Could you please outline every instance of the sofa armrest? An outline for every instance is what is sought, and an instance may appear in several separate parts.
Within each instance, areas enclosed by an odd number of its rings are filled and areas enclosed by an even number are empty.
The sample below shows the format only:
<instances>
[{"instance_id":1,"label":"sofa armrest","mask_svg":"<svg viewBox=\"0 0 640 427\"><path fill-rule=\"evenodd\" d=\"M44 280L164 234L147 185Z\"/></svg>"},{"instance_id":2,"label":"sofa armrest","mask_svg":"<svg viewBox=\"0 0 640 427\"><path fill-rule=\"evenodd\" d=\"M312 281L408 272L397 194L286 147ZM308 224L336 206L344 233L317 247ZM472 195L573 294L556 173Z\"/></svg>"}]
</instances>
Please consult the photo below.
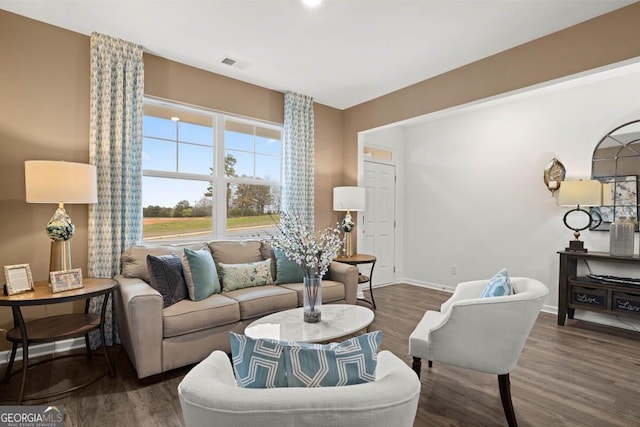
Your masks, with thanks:
<instances>
[{"instance_id":1,"label":"sofa armrest","mask_svg":"<svg viewBox=\"0 0 640 427\"><path fill-rule=\"evenodd\" d=\"M116 307L118 328L123 345L137 372L138 378L142 378L162 372L163 312L163 300L161 294L139 278L125 278L121 276L116 276L119 286L116 299Z\"/></svg>"},{"instance_id":2,"label":"sofa armrest","mask_svg":"<svg viewBox=\"0 0 640 427\"><path fill-rule=\"evenodd\" d=\"M345 290L345 302L348 304L356 304L358 285L358 270L356 266L338 262L332 261L329 267L329 277L331 280L343 283Z\"/></svg>"}]
</instances>

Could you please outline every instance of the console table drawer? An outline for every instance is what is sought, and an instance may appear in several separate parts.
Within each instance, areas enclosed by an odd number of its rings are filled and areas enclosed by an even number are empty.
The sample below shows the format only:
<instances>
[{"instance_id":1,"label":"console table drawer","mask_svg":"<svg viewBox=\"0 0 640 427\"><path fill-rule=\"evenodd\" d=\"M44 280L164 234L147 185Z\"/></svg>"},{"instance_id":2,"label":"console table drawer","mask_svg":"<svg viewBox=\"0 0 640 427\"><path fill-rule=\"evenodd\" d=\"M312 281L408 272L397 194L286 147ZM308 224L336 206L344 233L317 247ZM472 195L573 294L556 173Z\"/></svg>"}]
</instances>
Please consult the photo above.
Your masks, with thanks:
<instances>
[{"instance_id":1,"label":"console table drawer","mask_svg":"<svg viewBox=\"0 0 640 427\"><path fill-rule=\"evenodd\" d=\"M608 309L609 306L608 301L608 294L605 289L587 288L587 287L571 286L571 303L604 309Z\"/></svg>"},{"instance_id":2,"label":"console table drawer","mask_svg":"<svg viewBox=\"0 0 640 427\"><path fill-rule=\"evenodd\" d=\"M632 294L621 292L613 292L613 311L617 312L640 315L640 294Z\"/></svg>"}]
</instances>

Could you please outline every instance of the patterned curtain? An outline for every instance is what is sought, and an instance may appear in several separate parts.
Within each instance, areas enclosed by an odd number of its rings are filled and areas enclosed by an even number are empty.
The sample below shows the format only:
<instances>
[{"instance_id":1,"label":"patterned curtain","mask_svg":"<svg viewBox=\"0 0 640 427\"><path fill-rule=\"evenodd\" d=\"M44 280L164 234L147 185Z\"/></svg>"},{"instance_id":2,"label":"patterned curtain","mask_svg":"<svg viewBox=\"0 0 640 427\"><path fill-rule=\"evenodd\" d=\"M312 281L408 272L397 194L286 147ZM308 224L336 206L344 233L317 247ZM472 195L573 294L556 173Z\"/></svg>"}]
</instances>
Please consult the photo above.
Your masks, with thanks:
<instances>
[{"instance_id":1,"label":"patterned curtain","mask_svg":"<svg viewBox=\"0 0 640 427\"><path fill-rule=\"evenodd\" d=\"M286 92L284 99L284 127L283 131L284 153L284 179L282 195L282 210L304 221L309 230L313 230L314 226L314 123L313 98L290 92Z\"/></svg>"},{"instance_id":2,"label":"patterned curtain","mask_svg":"<svg viewBox=\"0 0 640 427\"><path fill-rule=\"evenodd\" d=\"M120 255L126 247L140 243L142 235L141 179L142 127L144 84L143 50L141 46L94 32L91 37L90 163L97 167L98 203L89 207L89 238L88 273L90 277L114 277L120 271ZM111 297L107 309L106 344L111 345L118 340ZM100 313L102 301L101 297L91 299L90 312ZM99 334L91 334L91 345L93 349L101 343Z\"/></svg>"}]
</instances>

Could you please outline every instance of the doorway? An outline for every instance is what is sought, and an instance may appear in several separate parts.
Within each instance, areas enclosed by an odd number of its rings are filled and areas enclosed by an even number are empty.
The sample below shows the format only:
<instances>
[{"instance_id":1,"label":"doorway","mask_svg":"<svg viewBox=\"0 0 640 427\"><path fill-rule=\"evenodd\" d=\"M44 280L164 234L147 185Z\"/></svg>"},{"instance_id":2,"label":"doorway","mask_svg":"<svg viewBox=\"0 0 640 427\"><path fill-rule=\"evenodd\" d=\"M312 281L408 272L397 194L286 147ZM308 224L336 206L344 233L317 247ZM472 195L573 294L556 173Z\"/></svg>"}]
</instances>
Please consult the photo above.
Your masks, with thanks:
<instances>
[{"instance_id":1,"label":"doorway","mask_svg":"<svg viewBox=\"0 0 640 427\"><path fill-rule=\"evenodd\" d=\"M375 255L377 259L375 266L374 280L373 285L393 283L395 274L395 237L396 221L395 217L396 207L396 165L365 160L363 166L363 179L361 185L366 188L366 209L360 216L360 235L358 239L358 252Z\"/></svg>"}]
</instances>

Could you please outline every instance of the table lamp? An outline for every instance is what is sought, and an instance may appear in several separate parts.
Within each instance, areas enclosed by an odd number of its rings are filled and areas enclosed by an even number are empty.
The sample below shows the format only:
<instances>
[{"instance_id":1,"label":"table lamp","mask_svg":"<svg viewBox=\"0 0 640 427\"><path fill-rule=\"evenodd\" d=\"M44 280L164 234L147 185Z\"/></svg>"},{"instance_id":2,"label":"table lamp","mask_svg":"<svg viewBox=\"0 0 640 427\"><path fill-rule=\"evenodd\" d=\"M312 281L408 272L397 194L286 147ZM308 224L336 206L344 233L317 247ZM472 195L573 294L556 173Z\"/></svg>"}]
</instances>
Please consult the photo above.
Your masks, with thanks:
<instances>
[{"instance_id":1,"label":"table lamp","mask_svg":"<svg viewBox=\"0 0 640 427\"><path fill-rule=\"evenodd\" d=\"M570 210L564 215L563 220L566 227L574 231L574 235L575 239L570 241L569 247L565 251L582 252L588 252L580 238L580 232L590 227L595 220L594 228L600 225L602 221L600 214L594 211L590 212L580 207L602 206L602 183L597 180L581 180L579 181L564 181L559 189L558 204L562 206L576 206L576 208ZM584 227L575 227L570 225L567 221L568 216L574 212L582 212L588 217L588 221ZM598 217L594 219L594 214Z\"/></svg>"},{"instance_id":2,"label":"table lamp","mask_svg":"<svg viewBox=\"0 0 640 427\"><path fill-rule=\"evenodd\" d=\"M46 161L34 160L25 162L25 179L26 201L30 203L58 203L58 208L49 221L46 228L48 236L52 239L50 261L50 271L68 270L72 268L70 239L73 235L75 228L70 218L64 210L64 204L85 204L97 202L97 190L96 167L92 165L79 163L59 161Z\"/></svg>"},{"instance_id":3,"label":"table lamp","mask_svg":"<svg viewBox=\"0 0 640 427\"><path fill-rule=\"evenodd\" d=\"M351 216L351 211L364 211L366 206L365 201L366 189L362 187L347 186L333 188L333 211L345 211L347 212L341 224L341 227L345 234L345 243L344 254L348 257L353 256L354 252L351 235L354 228L355 224Z\"/></svg>"}]
</instances>

